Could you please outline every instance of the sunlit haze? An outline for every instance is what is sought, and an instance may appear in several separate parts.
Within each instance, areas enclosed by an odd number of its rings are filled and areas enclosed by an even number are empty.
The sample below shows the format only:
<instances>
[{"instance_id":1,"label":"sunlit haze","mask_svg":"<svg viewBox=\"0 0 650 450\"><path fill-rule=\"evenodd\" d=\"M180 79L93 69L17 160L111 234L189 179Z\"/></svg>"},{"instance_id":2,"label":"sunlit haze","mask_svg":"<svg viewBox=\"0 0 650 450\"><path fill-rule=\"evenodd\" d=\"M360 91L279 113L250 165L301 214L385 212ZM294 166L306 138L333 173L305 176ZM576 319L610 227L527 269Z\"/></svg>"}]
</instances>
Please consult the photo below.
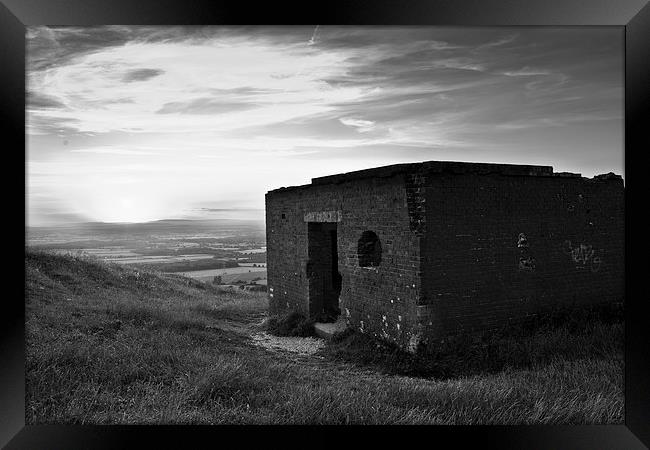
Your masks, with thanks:
<instances>
[{"instance_id":1,"label":"sunlit haze","mask_svg":"<svg viewBox=\"0 0 650 450\"><path fill-rule=\"evenodd\" d=\"M552 165L556 171L578 172L586 176L609 172L623 174L623 32L621 28L482 28L298 26L278 27L28 27L27 168L27 219L29 226L79 221L138 222L170 218L217 218L263 219L264 194L271 189L308 183L315 177L390 164L436 160Z\"/></svg>"}]
</instances>

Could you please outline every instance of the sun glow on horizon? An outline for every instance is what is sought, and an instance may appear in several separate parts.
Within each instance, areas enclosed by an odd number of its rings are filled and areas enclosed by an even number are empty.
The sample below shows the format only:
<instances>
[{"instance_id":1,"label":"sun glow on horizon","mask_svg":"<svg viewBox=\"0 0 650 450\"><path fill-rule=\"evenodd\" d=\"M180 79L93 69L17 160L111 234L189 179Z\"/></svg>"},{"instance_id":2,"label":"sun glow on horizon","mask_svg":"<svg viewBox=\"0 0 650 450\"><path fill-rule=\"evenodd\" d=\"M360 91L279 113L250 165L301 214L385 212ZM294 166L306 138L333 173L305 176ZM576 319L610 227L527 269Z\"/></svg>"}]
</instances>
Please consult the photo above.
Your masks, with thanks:
<instances>
[{"instance_id":1,"label":"sun glow on horizon","mask_svg":"<svg viewBox=\"0 0 650 450\"><path fill-rule=\"evenodd\" d=\"M138 223L147 222L164 219L170 216L171 211L163 206L160 202L151 201L152 199L134 195L129 195L117 194L91 195L82 197L81 201L77 201L76 209L82 211L91 221L111 223Z\"/></svg>"}]
</instances>

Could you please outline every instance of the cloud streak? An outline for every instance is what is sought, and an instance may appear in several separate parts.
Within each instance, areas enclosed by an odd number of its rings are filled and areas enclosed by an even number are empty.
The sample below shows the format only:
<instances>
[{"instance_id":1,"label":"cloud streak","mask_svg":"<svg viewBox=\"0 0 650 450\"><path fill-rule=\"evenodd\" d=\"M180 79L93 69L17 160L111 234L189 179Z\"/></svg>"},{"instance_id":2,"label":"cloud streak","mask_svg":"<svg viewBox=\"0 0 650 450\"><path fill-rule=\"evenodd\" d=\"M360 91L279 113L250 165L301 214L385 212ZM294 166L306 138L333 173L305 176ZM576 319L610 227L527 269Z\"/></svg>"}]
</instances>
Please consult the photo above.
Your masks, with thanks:
<instances>
[{"instance_id":1,"label":"cloud streak","mask_svg":"<svg viewBox=\"0 0 650 450\"><path fill-rule=\"evenodd\" d=\"M161 108L156 111L156 114L221 114L252 109L259 105L255 103L237 102L232 102L216 100L212 98L201 98L185 102L172 102L164 104Z\"/></svg>"},{"instance_id":2,"label":"cloud streak","mask_svg":"<svg viewBox=\"0 0 650 450\"><path fill-rule=\"evenodd\" d=\"M114 155L137 156L141 156L146 155L151 156L160 155L160 153L144 151L136 150L130 150L110 147L106 148L98 147L94 147L96 148L78 149L70 150L71 153L82 153L101 154Z\"/></svg>"},{"instance_id":3,"label":"cloud streak","mask_svg":"<svg viewBox=\"0 0 650 450\"><path fill-rule=\"evenodd\" d=\"M127 83L140 81L144 81L149 80L158 76L164 73L164 71L159 69L137 69L128 72L122 77L122 81Z\"/></svg>"}]
</instances>

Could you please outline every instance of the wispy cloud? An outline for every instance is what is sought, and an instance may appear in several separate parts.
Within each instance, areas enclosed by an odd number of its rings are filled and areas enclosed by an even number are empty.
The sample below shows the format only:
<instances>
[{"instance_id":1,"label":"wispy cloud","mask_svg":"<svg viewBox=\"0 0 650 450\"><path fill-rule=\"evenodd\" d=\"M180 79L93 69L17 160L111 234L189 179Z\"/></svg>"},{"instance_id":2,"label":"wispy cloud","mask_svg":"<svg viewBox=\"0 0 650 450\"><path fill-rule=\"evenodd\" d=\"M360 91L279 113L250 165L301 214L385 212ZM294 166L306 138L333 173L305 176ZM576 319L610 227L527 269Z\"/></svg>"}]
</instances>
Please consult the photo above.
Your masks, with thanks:
<instances>
[{"instance_id":1,"label":"wispy cloud","mask_svg":"<svg viewBox=\"0 0 650 450\"><path fill-rule=\"evenodd\" d=\"M504 75L509 76L517 77L518 76L532 76L549 75L550 72L543 70L537 70L526 67L521 69L508 71L503 72Z\"/></svg>"},{"instance_id":2,"label":"wispy cloud","mask_svg":"<svg viewBox=\"0 0 650 450\"><path fill-rule=\"evenodd\" d=\"M145 81L158 76L164 73L164 71L159 69L148 69L138 69L127 72L122 78L122 82L128 82Z\"/></svg>"},{"instance_id":3,"label":"wispy cloud","mask_svg":"<svg viewBox=\"0 0 650 450\"><path fill-rule=\"evenodd\" d=\"M483 49L502 46L514 42L518 36L517 32L492 41L482 44L477 47L479 49Z\"/></svg>"},{"instance_id":4,"label":"wispy cloud","mask_svg":"<svg viewBox=\"0 0 650 450\"><path fill-rule=\"evenodd\" d=\"M351 118L340 118L341 123L347 126L357 128L359 132L365 132L372 131L375 126L375 122L367 120Z\"/></svg>"},{"instance_id":5,"label":"wispy cloud","mask_svg":"<svg viewBox=\"0 0 650 450\"><path fill-rule=\"evenodd\" d=\"M30 110L55 109L67 109L66 105L61 101L55 97L49 95L36 92L28 92L27 99L27 109Z\"/></svg>"},{"instance_id":6,"label":"wispy cloud","mask_svg":"<svg viewBox=\"0 0 650 450\"><path fill-rule=\"evenodd\" d=\"M161 108L156 111L157 114L220 114L251 109L259 105L255 103L239 102L225 102L218 99L210 98L201 98L183 102L172 102L164 104Z\"/></svg>"},{"instance_id":7,"label":"wispy cloud","mask_svg":"<svg viewBox=\"0 0 650 450\"><path fill-rule=\"evenodd\" d=\"M69 151L72 153L83 153L102 154L113 155L136 156L144 156L142 155L151 156L160 155L160 153L154 152L145 151L137 150L130 150L118 148L106 147L96 147L92 148L74 149Z\"/></svg>"}]
</instances>

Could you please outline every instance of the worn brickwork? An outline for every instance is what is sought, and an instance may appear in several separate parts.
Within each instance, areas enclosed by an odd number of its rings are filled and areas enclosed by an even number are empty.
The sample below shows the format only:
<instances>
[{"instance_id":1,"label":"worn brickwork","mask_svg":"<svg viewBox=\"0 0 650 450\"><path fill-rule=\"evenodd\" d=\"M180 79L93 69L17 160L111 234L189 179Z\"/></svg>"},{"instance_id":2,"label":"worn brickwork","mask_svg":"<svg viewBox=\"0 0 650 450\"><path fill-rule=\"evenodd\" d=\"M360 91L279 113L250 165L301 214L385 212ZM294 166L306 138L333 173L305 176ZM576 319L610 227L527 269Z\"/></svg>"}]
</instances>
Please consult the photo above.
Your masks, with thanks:
<instances>
[{"instance_id":1,"label":"worn brickwork","mask_svg":"<svg viewBox=\"0 0 650 450\"><path fill-rule=\"evenodd\" d=\"M621 179L588 180L580 177L479 175L446 174L429 177L426 183L427 231L422 243L423 265L423 295L418 308L426 337L434 338L460 331L480 331L503 326L555 306L623 300L624 274L623 188Z\"/></svg>"},{"instance_id":2,"label":"worn brickwork","mask_svg":"<svg viewBox=\"0 0 650 450\"><path fill-rule=\"evenodd\" d=\"M336 229L338 269L342 277L340 308L351 326L410 348L454 333L483 331L506 325L557 305L571 305L622 300L624 283L623 179L613 175L587 179L574 174L556 174L551 167L431 162L386 167L315 179L311 185L273 190L266 195L268 279L271 314L294 310L313 315L319 307L318 293L326 291L327 267L318 268L316 257L327 244L308 230L321 230L317 223L327 223L327 230ZM357 245L363 231L375 231L383 248L379 267L359 267ZM309 270L322 274L310 279Z\"/></svg>"}]
</instances>

